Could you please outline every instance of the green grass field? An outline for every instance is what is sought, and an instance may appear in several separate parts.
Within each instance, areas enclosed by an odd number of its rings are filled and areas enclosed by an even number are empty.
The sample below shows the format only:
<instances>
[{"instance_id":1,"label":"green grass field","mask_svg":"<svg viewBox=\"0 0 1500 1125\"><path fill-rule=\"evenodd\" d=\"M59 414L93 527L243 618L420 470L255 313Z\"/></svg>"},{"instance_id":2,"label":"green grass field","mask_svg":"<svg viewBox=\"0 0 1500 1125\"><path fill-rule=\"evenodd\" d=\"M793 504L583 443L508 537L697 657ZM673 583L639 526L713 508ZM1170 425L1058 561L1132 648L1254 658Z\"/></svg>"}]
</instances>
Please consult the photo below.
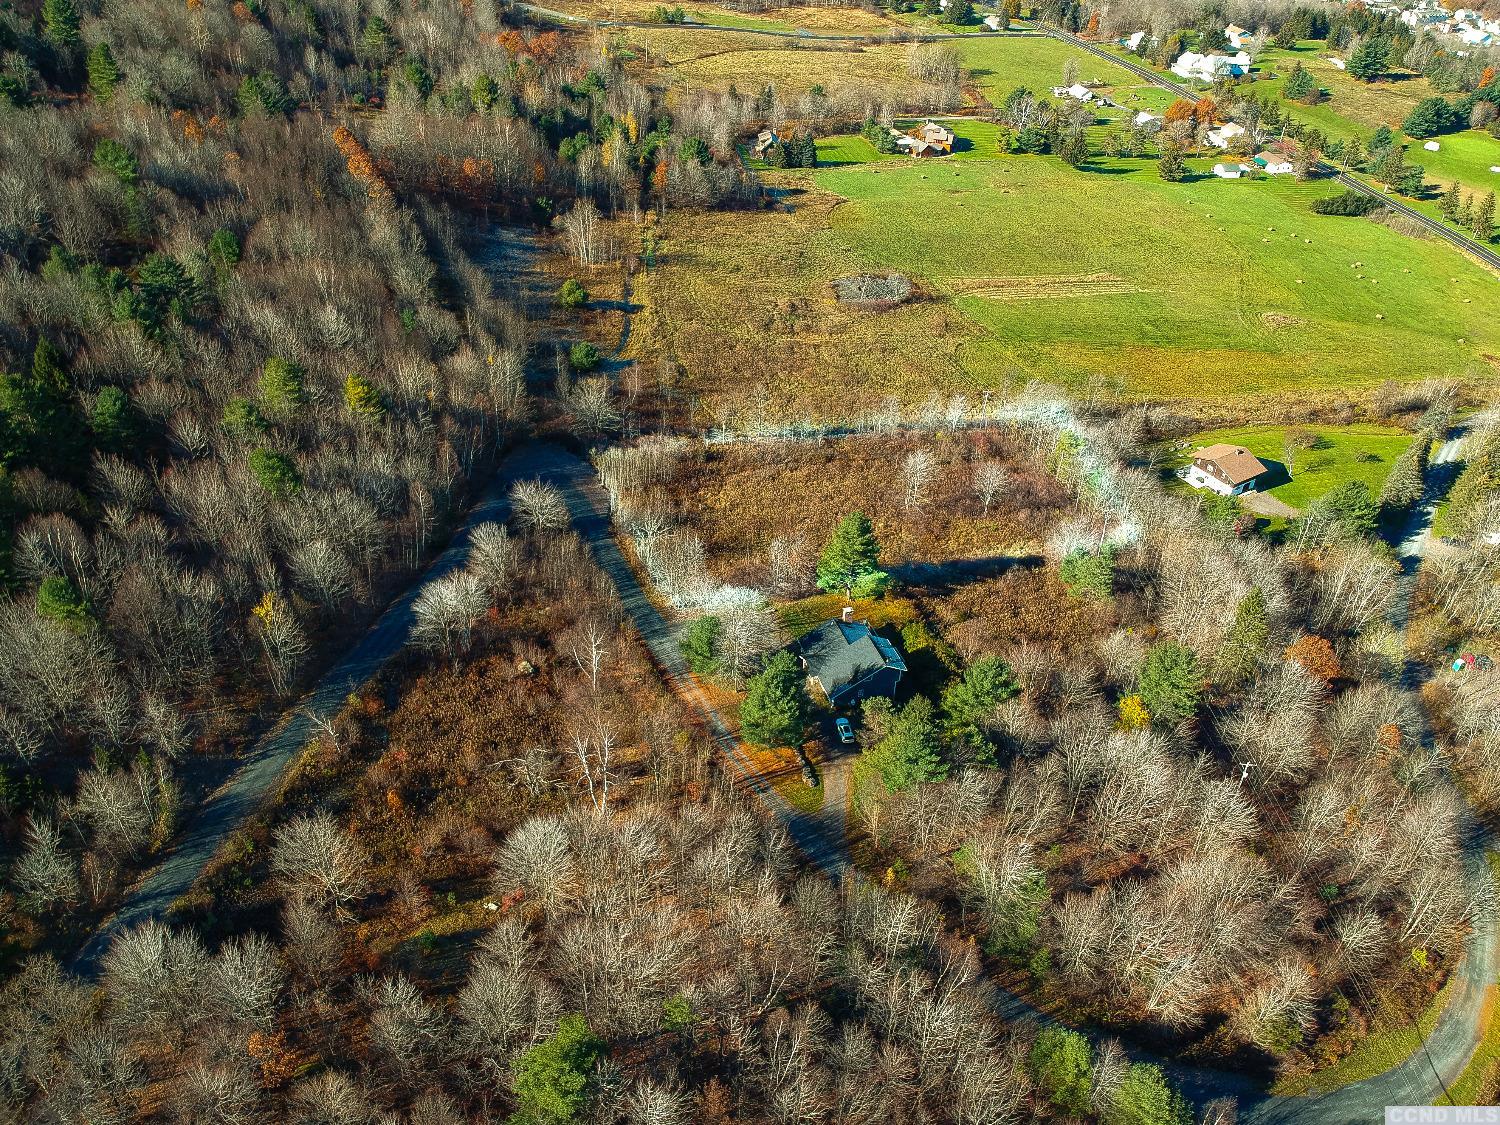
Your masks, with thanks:
<instances>
[{"instance_id":1,"label":"green grass field","mask_svg":"<svg viewBox=\"0 0 1500 1125\"><path fill-rule=\"evenodd\" d=\"M1077 385L1103 379L1135 394L1195 399L1229 394L1346 387L1469 369L1476 353L1500 354L1492 277L1445 245L1407 238L1369 221L1315 216L1306 208L1332 188L1279 180L1163 182L1149 160L1102 162L1098 171L1074 171L1048 157L986 157L977 143L973 159L934 162L884 161L818 171L814 182L850 202L835 209L830 233L853 260L909 272L948 298L984 331L965 361L982 382L998 365Z\"/></svg>"},{"instance_id":2,"label":"green grass field","mask_svg":"<svg viewBox=\"0 0 1500 1125\"><path fill-rule=\"evenodd\" d=\"M1064 67L1071 60L1077 64L1079 80L1087 84L1102 83L1100 90L1124 106L1161 112L1173 99L1169 93L1142 81L1139 77L1094 55L1057 40L1046 38L998 38L989 40L965 40L957 44L960 56L976 87L997 107L1015 87L1026 86L1040 97L1050 97L1050 87L1062 84Z\"/></svg>"},{"instance_id":3,"label":"green grass field","mask_svg":"<svg viewBox=\"0 0 1500 1125\"><path fill-rule=\"evenodd\" d=\"M1299 511L1335 487L1353 480L1362 481L1377 495L1395 461L1411 443L1414 435L1394 428L1366 425L1342 427L1298 427L1317 437L1315 447L1291 450L1291 480L1264 491ZM1208 431L1193 436L1186 449L1174 452L1173 467L1186 464L1194 448L1220 443L1242 446L1264 461L1287 467L1287 427L1263 425Z\"/></svg>"}]
</instances>

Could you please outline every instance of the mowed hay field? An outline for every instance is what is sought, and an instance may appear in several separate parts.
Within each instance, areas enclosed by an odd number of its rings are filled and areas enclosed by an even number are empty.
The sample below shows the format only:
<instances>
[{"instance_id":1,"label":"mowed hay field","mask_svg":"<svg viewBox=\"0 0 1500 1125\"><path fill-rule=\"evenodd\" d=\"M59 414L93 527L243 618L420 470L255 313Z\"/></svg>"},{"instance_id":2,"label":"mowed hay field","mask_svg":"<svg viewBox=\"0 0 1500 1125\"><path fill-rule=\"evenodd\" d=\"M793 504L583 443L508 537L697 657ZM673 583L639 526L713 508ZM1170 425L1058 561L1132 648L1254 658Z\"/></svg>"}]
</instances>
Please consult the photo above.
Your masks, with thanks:
<instances>
[{"instance_id":1,"label":"mowed hay field","mask_svg":"<svg viewBox=\"0 0 1500 1125\"><path fill-rule=\"evenodd\" d=\"M1138 396L1196 399L1294 389L1327 390L1400 378L1464 373L1481 357L1491 379L1500 360L1500 287L1494 277L1445 243L1407 238L1369 220L1315 216L1307 206L1336 188L1291 180L1163 182L1150 161L1114 162L1101 172L1073 171L1054 159L1017 157L934 165L895 161L817 173L817 185L850 201L835 210L830 235L867 258L924 279L978 325L1003 354L1002 365L1076 385L1101 377ZM994 363L993 348L975 352Z\"/></svg>"},{"instance_id":2,"label":"mowed hay field","mask_svg":"<svg viewBox=\"0 0 1500 1125\"><path fill-rule=\"evenodd\" d=\"M1201 175L1182 185L1162 182L1150 160L1101 162L1100 171L1073 171L1051 157L989 157L977 146L970 158L920 162L897 158L784 175L791 214L675 216L669 224L666 261L636 292L650 291L633 345L642 354L665 350L680 364L699 403L714 417L845 416L894 394L915 402L937 393L1004 390L1033 377L1080 389L1103 385L1142 398L1209 404L1287 392L1333 395L1397 379L1458 376L1495 380L1500 358L1500 281L1444 242L1409 238L1369 220L1313 216L1307 207L1336 187L1290 180L1222 181ZM834 303L828 282L858 270L898 270L917 281L920 299L889 312L859 312ZM750 383L742 373L769 367L776 374Z\"/></svg>"}]
</instances>

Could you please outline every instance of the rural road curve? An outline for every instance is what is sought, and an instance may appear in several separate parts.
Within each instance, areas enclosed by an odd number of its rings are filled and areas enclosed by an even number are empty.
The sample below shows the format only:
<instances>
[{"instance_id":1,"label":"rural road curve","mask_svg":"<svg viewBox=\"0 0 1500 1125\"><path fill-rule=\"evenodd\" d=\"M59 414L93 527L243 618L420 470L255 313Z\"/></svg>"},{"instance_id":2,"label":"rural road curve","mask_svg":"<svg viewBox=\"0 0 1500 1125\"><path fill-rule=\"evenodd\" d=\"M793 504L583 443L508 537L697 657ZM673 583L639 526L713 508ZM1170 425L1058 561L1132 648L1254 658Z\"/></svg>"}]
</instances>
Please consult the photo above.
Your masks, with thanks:
<instances>
[{"instance_id":1,"label":"rural road curve","mask_svg":"<svg viewBox=\"0 0 1500 1125\"><path fill-rule=\"evenodd\" d=\"M396 598L347 655L286 711L280 723L259 739L232 775L199 806L161 863L128 892L117 911L91 937L73 961L72 968L83 975L94 975L113 936L121 930L164 915L173 903L190 890L229 835L274 792L287 769L325 722L338 714L350 694L363 686L406 645L414 622L412 606L424 584L465 564L472 530L483 523L504 520L510 507L506 495L510 482L535 474L545 463L544 450L528 445L507 457L446 548L406 590Z\"/></svg>"}]
</instances>

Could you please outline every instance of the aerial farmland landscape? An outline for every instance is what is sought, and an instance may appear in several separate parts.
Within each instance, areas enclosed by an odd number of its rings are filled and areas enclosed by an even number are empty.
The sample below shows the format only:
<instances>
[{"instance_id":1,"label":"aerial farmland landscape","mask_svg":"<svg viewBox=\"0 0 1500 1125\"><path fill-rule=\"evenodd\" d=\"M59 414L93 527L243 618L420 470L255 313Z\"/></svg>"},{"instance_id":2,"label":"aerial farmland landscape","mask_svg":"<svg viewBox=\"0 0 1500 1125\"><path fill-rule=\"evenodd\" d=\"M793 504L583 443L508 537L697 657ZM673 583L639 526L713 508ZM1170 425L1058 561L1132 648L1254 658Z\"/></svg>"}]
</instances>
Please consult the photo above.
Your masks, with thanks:
<instances>
[{"instance_id":1,"label":"aerial farmland landscape","mask_svg":"<svg viewBox=\"0 0 1500 1125\"><path fill-rule=\"evenodd\" d=\"M0 24L0 1120L68 1125L812 1125L1306 1125L1493 1120L1500 1082L1500 6L1452 0L719 0L10 0Z\"/></svg>"}]
</instances>

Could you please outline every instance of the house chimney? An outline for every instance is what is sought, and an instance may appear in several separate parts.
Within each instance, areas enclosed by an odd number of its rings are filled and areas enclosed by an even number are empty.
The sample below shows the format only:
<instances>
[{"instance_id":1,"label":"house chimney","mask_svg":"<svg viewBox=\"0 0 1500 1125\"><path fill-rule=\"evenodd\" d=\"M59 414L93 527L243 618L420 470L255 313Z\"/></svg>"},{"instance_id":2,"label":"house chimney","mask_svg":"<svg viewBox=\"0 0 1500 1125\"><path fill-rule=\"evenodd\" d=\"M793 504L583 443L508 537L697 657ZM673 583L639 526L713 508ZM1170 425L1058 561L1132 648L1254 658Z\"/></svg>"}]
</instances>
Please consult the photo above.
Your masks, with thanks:
<instances>
[{"instance_id":1,"label":"house chimney","mask_svg":"<svg viewBox=\"0 0 1500 1125\"><path fill-rule=\"evenodd\" d=\"M843 608L842 613L842 621L845 623L852 623L853 619L854 607L845 605Z\"/></svg>"}]
</instances>

